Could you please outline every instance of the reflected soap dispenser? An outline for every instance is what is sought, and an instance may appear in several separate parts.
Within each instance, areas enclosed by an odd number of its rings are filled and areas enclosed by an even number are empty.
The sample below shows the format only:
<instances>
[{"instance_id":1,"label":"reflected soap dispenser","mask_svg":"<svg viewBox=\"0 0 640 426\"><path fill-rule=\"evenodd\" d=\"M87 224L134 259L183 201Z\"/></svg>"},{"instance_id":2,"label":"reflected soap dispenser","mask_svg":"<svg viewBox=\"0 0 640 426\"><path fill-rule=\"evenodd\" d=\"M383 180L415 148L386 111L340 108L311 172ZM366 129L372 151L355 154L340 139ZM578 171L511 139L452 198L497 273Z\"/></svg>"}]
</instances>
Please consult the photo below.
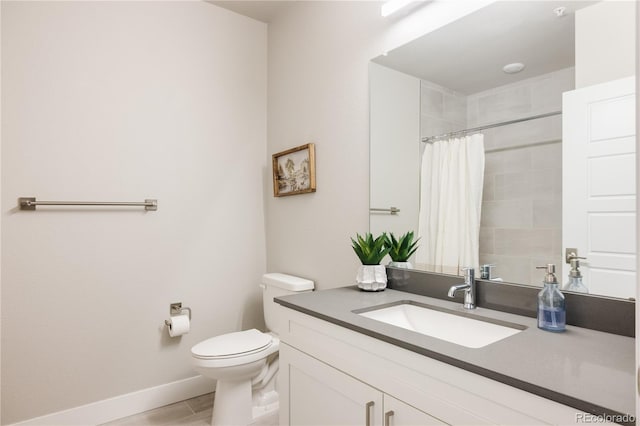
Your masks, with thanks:
<instances>
[{"instance_id":1,"label":"reflected soap dispenser","mask_svg":"<svg viewBox=\"0 0 640 426\"><path fill-rule=\"evenodd\" d=\"M548 331L557 332L561 332L565 331L566 323L566 313L565 298L559 289L558 282L555 273L555 264L547 264L547 266L536 267L539 269L546 269L547 272L543 281L544 287L538 294L538 328Z\"/></svg>"},{"instance_id":2,"label":"reflected soap dispenser","mask_svg":"<svg viewBox=\"0 0 640 426\"><path fill-rule=\"evenodd\" d=\"M569 273L568 280L563 289L567 291L577 292L584 293L589 293L587 286L583 283L583 279L581 273L579 269L579 259L574 257L570 261L571 268Z\"/></svg>"}]
</instances>

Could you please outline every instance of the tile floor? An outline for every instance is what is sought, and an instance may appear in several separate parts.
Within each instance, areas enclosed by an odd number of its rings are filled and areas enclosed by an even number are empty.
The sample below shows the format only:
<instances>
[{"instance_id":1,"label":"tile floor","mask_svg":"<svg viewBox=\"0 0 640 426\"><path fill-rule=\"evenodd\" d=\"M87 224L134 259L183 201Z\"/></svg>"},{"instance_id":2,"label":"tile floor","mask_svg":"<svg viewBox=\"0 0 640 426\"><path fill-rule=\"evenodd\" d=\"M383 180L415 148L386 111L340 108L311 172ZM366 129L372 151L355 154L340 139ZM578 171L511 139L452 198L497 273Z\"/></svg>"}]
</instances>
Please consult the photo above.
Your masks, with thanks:
<instances>
[{"instance_id":1,"label":"tile floor","mask_svg":"<svg viewBox=\"0 0 640 426\"><path fill-rule=\"evenodd\" d=\"M211 421L214 393L210 393L201 396L148 411L106 423L102 426L210 426Z\"/></svg>"}]
</instances>

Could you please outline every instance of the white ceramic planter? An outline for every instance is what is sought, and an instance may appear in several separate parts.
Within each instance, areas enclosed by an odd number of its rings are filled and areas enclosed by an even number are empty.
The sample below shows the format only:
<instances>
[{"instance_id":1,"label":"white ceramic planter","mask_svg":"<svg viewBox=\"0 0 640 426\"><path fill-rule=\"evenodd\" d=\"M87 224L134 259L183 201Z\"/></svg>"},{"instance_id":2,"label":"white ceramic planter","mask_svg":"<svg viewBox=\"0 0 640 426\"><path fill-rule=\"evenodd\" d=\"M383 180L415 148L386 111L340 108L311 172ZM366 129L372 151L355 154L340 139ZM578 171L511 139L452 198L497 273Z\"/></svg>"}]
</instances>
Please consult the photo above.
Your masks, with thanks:
<instances>
[{"instance_id":1,"label":"white ceramic planter","mask_svg":"<svg viewBox=\"0 0 640 426\"><path fill-rule=\"evenodd\" d=\"M385 289L387 285L386 267L382 265L361 265L358 270L356 280L359 288L365 291L381 291Z\"/></svg>"}]
</instances>

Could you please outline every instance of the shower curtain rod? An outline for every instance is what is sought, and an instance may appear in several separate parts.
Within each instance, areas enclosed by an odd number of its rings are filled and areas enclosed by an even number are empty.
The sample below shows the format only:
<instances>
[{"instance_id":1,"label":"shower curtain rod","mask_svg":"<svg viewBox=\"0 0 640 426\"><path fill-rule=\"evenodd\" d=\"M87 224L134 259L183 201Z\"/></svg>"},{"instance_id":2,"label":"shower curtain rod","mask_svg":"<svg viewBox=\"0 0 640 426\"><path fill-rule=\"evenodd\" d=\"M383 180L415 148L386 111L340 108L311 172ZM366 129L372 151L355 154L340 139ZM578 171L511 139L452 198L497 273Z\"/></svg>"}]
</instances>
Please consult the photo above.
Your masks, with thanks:
<instances>
[{"instance_id":1,"label":"shower curtain rod","mask_svg":"<svg viewBox=\"0 0 640 426\"><path fill-rule=\"evenodd\" d=\"M424 137L422 140L423 143L429 143L434 141L445 137L449 137L460 134L465 134L471 132L479 131L491 128L518 123L526 121L538 119L562 114L562 110L553 112L537 115L519 119L516 119L508 121L481 126L474 128L451 132L435 136Z\"/></svg>"}]
</instances>

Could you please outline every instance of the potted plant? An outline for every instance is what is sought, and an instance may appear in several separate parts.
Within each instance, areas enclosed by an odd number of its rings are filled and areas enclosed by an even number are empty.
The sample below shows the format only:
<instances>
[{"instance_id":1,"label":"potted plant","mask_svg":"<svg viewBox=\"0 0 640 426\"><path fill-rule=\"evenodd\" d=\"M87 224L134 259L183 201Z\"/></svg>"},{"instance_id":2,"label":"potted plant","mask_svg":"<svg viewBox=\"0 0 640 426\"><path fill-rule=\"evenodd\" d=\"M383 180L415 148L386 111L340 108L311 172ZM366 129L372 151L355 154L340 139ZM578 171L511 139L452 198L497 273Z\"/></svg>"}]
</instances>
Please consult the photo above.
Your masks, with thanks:
<instances>
[{"instance_id":1,"label":"potted plant","mask_svg":"<svg viewBox=\"0 0 640 426\"><path fill-rule=\"evenodd\" d=\"M389 264L389 266L400 268L409 269L413 268L408 259L414 254L418 247L419 238L414 241L414 231L410 231L396 239L393 233L385 236L385 247L389 249L389 253L388 253L392 260Z\"/></svg>"},{"instance_id":2,"label":"potted plant","mask_svg":"<svg viewBox=\"0 0 640 426\"><path fill-rule=\"evenodd\" d=\"M374 239L372 233L366 233L364 237L358 234L355 240L351 238L353 248L360 260L362 264L358 270L356 280L360 289L367 291L380 291L385 289L387 284L386 267L379 264L391 249L385 246L386 236L386 232Z\"/></svg>"}]
</instances>

